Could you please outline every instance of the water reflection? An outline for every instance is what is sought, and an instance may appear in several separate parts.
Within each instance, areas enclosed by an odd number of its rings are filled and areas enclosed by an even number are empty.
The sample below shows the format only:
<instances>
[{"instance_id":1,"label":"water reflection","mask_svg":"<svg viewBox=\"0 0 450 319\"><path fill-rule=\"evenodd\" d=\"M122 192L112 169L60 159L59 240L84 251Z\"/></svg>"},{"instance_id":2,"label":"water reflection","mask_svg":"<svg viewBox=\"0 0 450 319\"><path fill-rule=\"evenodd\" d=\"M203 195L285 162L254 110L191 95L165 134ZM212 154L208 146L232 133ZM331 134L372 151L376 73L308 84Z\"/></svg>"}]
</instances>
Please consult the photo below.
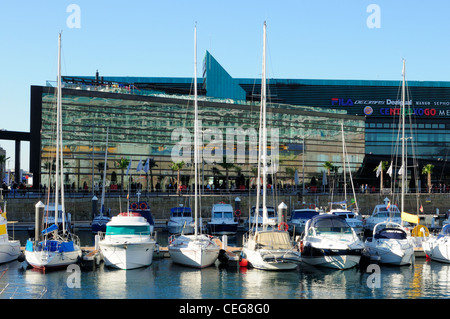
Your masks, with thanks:
<instances>
[{"instance_id":1,"label":"water reflection","mask_svg":"<svg viewBox=\"0 0 450 319\"><path fill-rule=\"evenodd\" d=\"M371 274L356 268L343 271L316 267L301 263L295 271L277 272L235 267L225 268L213 266L202 270L189 268L174 264L169 258L157 259L148 267L126 271L105 267L103 263L94 270L81 271L80 278L81 288L70 288L67 283L68 277L72 274L62 270L43 273L27 269L25 263L11 262L0 266L0 271L8 269L0 283L16 283L22 287L25 298L34 298L33 294L28 288L45 286L48 290L43 298L56 299L114 299L118 298L139 299L204 299L208 298L223 299L381 299L450 298L450 264L441 263L418 258L414 265L399 267L380 266L380 288L368 287L367 280ZM158 239L164 239L166 234L160 233ZM230 245L240 244L229 240ZM9 298L1 294L0 298Z\"/></svg>"}]
</instances>

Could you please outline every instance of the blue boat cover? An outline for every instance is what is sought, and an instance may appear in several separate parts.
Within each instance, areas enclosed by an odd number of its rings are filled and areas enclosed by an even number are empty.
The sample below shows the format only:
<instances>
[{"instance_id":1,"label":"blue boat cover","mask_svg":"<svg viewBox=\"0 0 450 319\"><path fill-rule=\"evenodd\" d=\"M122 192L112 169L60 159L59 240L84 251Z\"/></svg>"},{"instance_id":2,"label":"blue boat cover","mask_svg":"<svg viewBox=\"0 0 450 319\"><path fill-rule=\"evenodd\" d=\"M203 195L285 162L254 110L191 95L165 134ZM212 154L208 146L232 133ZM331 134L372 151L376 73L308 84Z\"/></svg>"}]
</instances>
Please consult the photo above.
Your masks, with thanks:
<instances>
[{"instance_id":1,"label":"blue boat cover","mask_svg":"<svg viewBox=\"0 0 450 319\"><path fill-rule=\"evenodd\" d=\"M55 224L51 225L51 226L47 228L42 231L42 234L46 234L50 232L54 231L58 229L58 226Z\"/></svg>"},{"instance_id":2,"label":"blue boat cover","mask_svg":"<svg viewBox=\"0 0 450 319\"><path fill-rule=\"evenodd\" d=\"M74 246L73 241L68 241L70 242L61 242L59 249L60 252L65 252L74 251Z\"/></svg>"},{"instance_id":3,"label":"blue boat cover","mask_svg":"<svg viewBox=\"0 0 450 319\"><path fill-rule=\"evenodd\" d=\"M33 251L33 242L29 240L28 239L26 245L25 250L28 251Z\"/></svg>"}]
</instances>

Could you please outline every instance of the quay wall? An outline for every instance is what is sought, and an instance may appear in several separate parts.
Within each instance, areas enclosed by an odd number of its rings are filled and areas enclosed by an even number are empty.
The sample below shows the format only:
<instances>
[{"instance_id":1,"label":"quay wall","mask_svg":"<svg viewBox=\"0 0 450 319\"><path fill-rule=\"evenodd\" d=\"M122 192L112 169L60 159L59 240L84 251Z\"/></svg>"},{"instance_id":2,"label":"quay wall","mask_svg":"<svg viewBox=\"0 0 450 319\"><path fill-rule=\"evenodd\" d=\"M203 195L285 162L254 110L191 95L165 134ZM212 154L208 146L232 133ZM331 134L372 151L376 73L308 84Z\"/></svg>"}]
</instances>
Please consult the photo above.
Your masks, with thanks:
<instances>
[{"instance_id":1,"label":"quay wall","mask_svg":"<svg viewBox=\"0 0 450 319\"><path fill-rule=\"evenodd\" d=\"M438 193L434 194L405 194L405 208L408 213L417 213L417 202L423 206L425 215L445 214L450 208L450 193ZM193 197L189 195L160 195L156 196L152 194L148 196L142 195L140 200L145 200L150 205L153 217L157 219L168 219L171 208L180 204L193 206ZM267 202L269 206L276 206L283 201L288 207L288 212L296 208L303 208L302 202L309 206L312 202L317 206L325 208L329 206L330 194L318 194L314 195L286 194L276 196L269 194ZM254 195L250 196L246 194L237 194L207 195L201 197L201 213L203 218L209 218L212 205L219 202L229 203L235 207L235 198L240 197L241 217L248 217L250 205L255 205L256 199ZM44 203L44 199L15 197L17 198L5 198L7 205L8 221L29 222L34 222L35 206L40 199ZM72 214L72 221L92 221L92 211L93 207L91 198L87 197L81 198L65 197L65 209ZM376 205L382 203L386 195L373 193L371 194L357 194L357 200L358 206L362 215L370 215ZM105 202L106 209L111 208L112 215L116 215L121 211L126 211L127 203L126 197L122 198L116 197L106 197ZM332 198L334 202L343 200L343 195L336 195ZM400 206L400 197L396 195L393 202ZM137 197L130 197L130 203L137 201ZM100 197L96 206L100 209Z\"/></svg>"}]
</instances>

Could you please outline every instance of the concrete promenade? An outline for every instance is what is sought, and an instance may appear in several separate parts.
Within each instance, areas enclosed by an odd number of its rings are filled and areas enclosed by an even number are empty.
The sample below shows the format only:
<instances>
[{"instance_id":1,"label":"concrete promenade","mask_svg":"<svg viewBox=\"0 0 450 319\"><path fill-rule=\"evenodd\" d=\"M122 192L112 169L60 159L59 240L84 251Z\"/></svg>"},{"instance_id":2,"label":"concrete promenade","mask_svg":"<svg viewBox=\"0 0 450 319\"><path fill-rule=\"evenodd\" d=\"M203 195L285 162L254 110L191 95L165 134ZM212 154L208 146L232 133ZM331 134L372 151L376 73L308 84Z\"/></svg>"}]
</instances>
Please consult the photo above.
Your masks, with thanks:
<instances>
[{"instance_id":1,"label":"concrete promenade","mask_svg":"<svg viewBox=\"0 0 450 319\"><path fill-rule=\"evenodd\" d=\"M277 194L268 191L268 206L276 206L283 201L288 207L288 212L294 209L312 205L329 209L329 201L338 202L344 199L343 194L333 195L323 193L302 195L296 192ZM450 208L450 193L425 193L417 194L405 194L405 210L409 213L418 213L418 207L423 206L425 215L444 215ZM145 200L149 204L154 219L169 219L170 209L181 204L188 206L193 202L193 197L189 194L182 195L158 193L148 193L140 196L140 200ZM7 217L9 221L28 222L34 222L35 206L38 201L47 202L46 198L40 197L36 194L26 194L22 196L5 197L7 204ZM235 207L235 199L239 197L242 217L248 217L250 206L255 205L256 197L254 192L226 193L210 195L212 194L203 195L201 199L201 214L203 218L209 218L213 204L221 202L228 203ZM79 221L92 221L92 195L79 196L75 194L66 194L65 201L66 210L72 214L72 222ZM356 196L358 206L362 215L370 215L377 204L381 204L386 197L390 198L391 202L400 206L400 194L391 195L376 193L363 194L359 193ZM126 195L116 195L105 197L105 209L111 208L113 216L122 211L126 211L127 205ZM129 203L137 202L137 197L134 193L129 199ZM100 196L97 205L100 209ZM347 198L353 198L349 194Z\"/></svg>"}]
</instances>

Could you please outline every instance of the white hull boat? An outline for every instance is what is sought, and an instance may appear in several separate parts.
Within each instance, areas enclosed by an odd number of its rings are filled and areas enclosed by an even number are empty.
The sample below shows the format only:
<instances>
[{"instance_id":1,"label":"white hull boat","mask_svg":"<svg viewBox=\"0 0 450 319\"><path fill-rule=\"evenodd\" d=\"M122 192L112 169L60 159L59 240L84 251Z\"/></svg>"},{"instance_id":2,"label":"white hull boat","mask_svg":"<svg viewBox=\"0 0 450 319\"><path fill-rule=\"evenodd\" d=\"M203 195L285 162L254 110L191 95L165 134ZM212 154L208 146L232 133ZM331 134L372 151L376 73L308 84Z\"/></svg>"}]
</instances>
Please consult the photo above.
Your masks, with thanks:
<instances>
[{"instance_id":1,"label":"white hull boat","mask_svg":"<svg viewBox=\"0 0 450 319\"><path fill-rule=\"evenodd\" d=\"M232 205L223 203L213 205L211 220L207 224L207 231L212 235L236 235L238 226L238 222L234 218Z\"/></svg>"},{"instance_id":2,"label":"white hull boat","mask_svg":"<svg viewBox=\"0 0 450 319\"><path fill-rule=\"evenodd\" d=\"M21 253L20 246L20 240L9 240L9 237L7 229L7 225L6 212L0 214L0 264L15 260L19 257Z\"/></svg>"},{"instance_id":3,"label":"white hull boat","mask_svg":"<svg viewBox=\"0 0 450 319\"><path fill-rule=\"evenodd\" d=\"M373 237L366 238L365 245L365 254L369 256L371 260L376 260L381 264L387 264L399 266L408 265L412 264L414 261L414 246L403 227L399 224L391 222L383 222L376 225L373 230Z\"/></svg>"},{"instance_id":4,"label":"white hull boat","mask_svg":"<svg viewBox=\"0 0 450 319\"><path fill-rule=\"evenodd\" d=\"M103 258L106 266L127 270L149 266L152 263L155 246L155 242L129 243L109 243L103 242L101 247Z\"/></svg>"},{"instance_id":5,"label":"white hull boat","mask_svg":"<svg viewBox=\"0 0 450 319\"><path fill-rule=\"evenodd\" d=\"M156 241L152 238L150 230L150 225L146 219L137 213L123 213L113 217L106 227L106 232L103 238L99 242L100 250L106 266L127 270L143 267L151 265L156 244Z\"/></svg>"},{"instance_id":6,"label":"white hull boat","mask_svg":"<svg viewBox=\"0 0 450 319\"><path fill-rule=\"evenodd\" d=\"M430 237L422 241L422 246L425 253L430 259L441 262L450 263L450 224L445 224L440 234L436 237Z\"/></svg>"},{"instance_id":7,"label":"white hull boat","mask_svg":"<svg viewBox=\"0 0 450 319\"><path fill-rule=\"evenodd\" d=\"M287 223L289 228L289 232L290 232L296 235L303 235L307 221L313 217L319 214L319 211L313 208L305 208L303 209L297 209L292 211L290 220Z\"/></svg>"},{"instance_id":8,"label":"white hull boat","mask_svg":"<svg viewBox=\"0 0 450 319\"><path fill-rule=\"evenodd\" d=\"M51 242L57 242L52 240L40 242L40 246L35 246L33 250L25 249L25 256L27 263L31 265L33 268L42 270L57 269L66 267L71 264L74 264L79 262L82 255L80 247L69 242L69 246L68 251L62 244L68 244L63 242L59 242L56 246ZM29 244L33 245L31 241L27 241L27 249ZM70 248L71 245L74 248ZM40 247L37 250L36 247Z\"/></svg>"},{"instance_id":9,"label":"white hull boat","mask_svg":"<svg viewBox=\"0 0 450 319\"><path fill-rule=\"evenodd\" d=\"M174 263L196 268L204 268L212 265L217 259L219 255L220 248L210 236L201 234L197 235L185 235L179 236L173 240L169 246L170 257Z\"/></svg>"},{"instance_id":10,"label":"white hull boat","mask_svg":"<svg viewBox=\"0 0 450 319\"><path fill-rule=\"evenodd\" d=\"M249 237L242 250L242 256L247 260L251 267L263 270L292 270L296 269L301 260L300 253L292 248L290 241L288 232L284 231L276 231L270 230L268 231L259 231L255 234L250 236Z\"/></svg>"},{"instance_id":11,"label":"white hull boat","mask_svg":"<svg viewBox=\"0 0 450 319\"><path fill-rule=\"evenodd\" d=\"M167 230L169 234L194 234L194 219L192 215L192 210L188 207L181 206L177 207L171 208L170 218L167 224Z\"/></svg>"},{"instance_id":12,"label":"white hull boat","mask_svg":"<svg viewBox=\"0 0 450 319\"><path fill-rule=\"evenodd\" d=\"M368 231L372 231L375 226L380 223L389 221L394 223L401 224L402 222L401 218L401 214L399 208L395 204L389 205L389 199L385 198L385 204L376 205L373 211L371 216L366 219L364 225L364 229ZM407 227L407 223L403 223Z\"/></svg>"},{"instance_id":13,"label":"white hull boat","mask_svg":"<svg viewBox=\"0 0 450 319\"><path fill-rule=\"evenodd\" d=\"M301 243L301 251L302 261L311 265L337 269L347 269L355 267L359 264L364 247L362 242L356 233L348 224L344 219L335 215L327 214L323 214L314 217L307 222L305 233Z\"/></svg>"},{"instance_id":14,"label":"white hull boat","mask_svg":"<svg viewBox=\"0 0 450 319\"><path fill-rule=\"evenodd\" d=\"M174 239L170 237L168 250L172 261L185 266L199 268L204 268L213 264L219 256L220 248L212 237L202 234L198 234L199 228L198 213L199 215L199 204L198 200L199 184L198 180L199 176L199 164L200 160L199 147L199 130L198 109L197 86L197 32L195 27L194 34L194 226L194 235L180 235Z\"/></svg>"},{"instance_id":15,"label":"white hull boat","mask_svg":"<svg viewBox=\"0 0 450 319\"><path fill-rule=\"evenodd\" d=\"M18 259L21 253L20 246L20 241L18 240L8 240L8 242L0 242L0 264L12 261Z\"/></svg>"}]
</instances>

